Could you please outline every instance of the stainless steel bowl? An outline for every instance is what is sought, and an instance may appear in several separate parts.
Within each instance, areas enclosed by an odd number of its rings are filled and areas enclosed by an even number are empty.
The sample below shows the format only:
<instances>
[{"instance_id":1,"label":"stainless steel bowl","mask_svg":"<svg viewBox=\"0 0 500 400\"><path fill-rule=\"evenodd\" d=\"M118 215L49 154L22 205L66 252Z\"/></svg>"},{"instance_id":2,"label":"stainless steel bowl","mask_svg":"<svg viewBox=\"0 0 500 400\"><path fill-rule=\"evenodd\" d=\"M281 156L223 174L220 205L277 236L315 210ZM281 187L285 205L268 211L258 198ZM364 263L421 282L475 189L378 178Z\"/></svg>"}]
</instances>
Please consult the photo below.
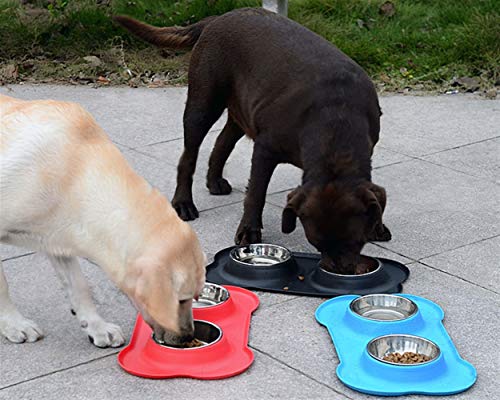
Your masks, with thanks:
<instances>
[{"instance_id":1,"label":"stainless steel bowl","mask_svg":"<svg viewBox=\"0 0 500 400\"><path fill-rule=\"evenodd\" d=\"M349 277L356 278L367 277L372 275L380 271L382 265L381 261L376 258L367 256L361 255L361 259L364 264L368 264L372 266L373 270L369 272L361 274L343 274L327 271L319 262L319 269L326 275L340 277Z\"/></svg>"},{"instance_id":2,"label":"stainless steel bowl","mask_svg":"<svg viewBox=\"0 0 500 400\"><path fill-rule=\"evenodd\" d=\"M402 366L415 366L428 364L438 358L440 354L440 349L436 344L429 340L418 336L398 334L392 334L378 337L370 341L367 346L367 350L371 357L381 362L393 365ZM411 352L427 356L431 359L422 363L409 364L397 363L384 360L384 357L392 353L398 353L402 354L406 352Z\"/></svg>"},{"instance_id":3,"label":"stainless steel bowl","mask_svg":"<svg viewBox=\"0 0 500 400\"><path fill-rule=\"evenodd\" d=\"M283 263L291 259L291 252L287 249L280 246L269 244L250 244L250 245L234 248L230 253L231 259L240 264L255 266L260 266L264 267Z\"/></svg>"},{"instance_id":4,"label":"stainless steel bowl","mask_svg":"<svg viewBox=\"0 0 500 400\"><path fill-rule=\"evenodd\" d=\"M182 350L194 350L198 349L214 344L219 341L222 337L222 330L216 325L210 322L201 320L195 320L194 323L195 332L194 333L195 339L203 343L201 346L193 347L184 347L167 345L164 341L155 339L154 332L152 336L155 342L160 345L167 348Z\"/></svg>"},{"instance_id":5,"label":"stainless steel bowl","mask_svg":"<svg viewBox=\"0 0 500 400\"><path fill-rule=\"evenodd\" d=\"M213 306L221 304L228 300L230 296L228 290L221 286L216 284L206 282L197 300L193 300L192 308L204 308Z\"/></svg>"},{"instance_id":6,"label":"stainless steel bowl","mask_svg":"<svg viewBox=\"0 0 500 400\"><path fill-rule=\"evenodd\" d=\"M416 313L419 307L412 301L404 297L400 296L384 294L374 294L355 298L350 304L351 311L364 318L377 321L397 321L407 319Z\"/></svg>"}]
</instances>

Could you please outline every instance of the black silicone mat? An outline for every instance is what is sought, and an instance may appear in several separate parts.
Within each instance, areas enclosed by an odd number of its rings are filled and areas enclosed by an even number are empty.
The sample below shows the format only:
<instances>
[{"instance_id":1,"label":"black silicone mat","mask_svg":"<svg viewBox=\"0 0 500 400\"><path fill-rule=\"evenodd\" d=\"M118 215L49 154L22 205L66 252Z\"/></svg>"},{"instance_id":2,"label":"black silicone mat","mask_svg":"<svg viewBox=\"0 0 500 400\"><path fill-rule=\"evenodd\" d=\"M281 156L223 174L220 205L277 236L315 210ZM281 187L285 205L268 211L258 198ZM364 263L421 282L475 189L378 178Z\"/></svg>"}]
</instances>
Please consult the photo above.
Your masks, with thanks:
<instances>
[{"instance_id":1,"label":"black silicone mat","mask_svg":"<svg viewBox=\"0 0 500 400\"><path fill-rule=\"evenodd\" d=\"M331 297L348 294L354 294L363 295L379 293L399 293L402 289L402 283L409 277L409 268L398 262L383 258L377 258L381 263L381 268L369 274L356 276L331 274L318 267L320 255L300 252L292 252L293 260L285 266L275 266L263 267L247 265L242 266L232 262L229 253L235 247L231 247L220 251L215 255L214 260L207 268L207 281L212 283L237 286L250 289L298 295Z\"/></svg>"}]
</instances>

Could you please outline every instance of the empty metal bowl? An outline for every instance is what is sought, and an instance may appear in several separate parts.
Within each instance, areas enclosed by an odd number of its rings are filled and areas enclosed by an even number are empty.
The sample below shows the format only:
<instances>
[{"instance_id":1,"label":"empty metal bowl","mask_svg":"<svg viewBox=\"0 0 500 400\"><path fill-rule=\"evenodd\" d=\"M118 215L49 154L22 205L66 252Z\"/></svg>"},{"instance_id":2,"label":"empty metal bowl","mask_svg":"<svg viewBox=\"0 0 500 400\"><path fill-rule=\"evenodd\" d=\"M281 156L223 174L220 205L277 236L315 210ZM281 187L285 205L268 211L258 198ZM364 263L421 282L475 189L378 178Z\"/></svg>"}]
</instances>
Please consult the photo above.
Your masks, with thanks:
<instances>
[{"instance_id":1,"label":"empty metal bowl","mask_svg":"<svg viewBox=\"0 0 500 400\"><path fill-rule=\"evenodd\" d=\"M205 283L205 284L197 300L193 300L192 308L204 308L213 306L221 304L228 300L230 295L227 289L219 285L211 283Z\"/></svg>"},{"instance_id":2,"label":"empty metal bowl","mask_svg":"<svg viewBox=\"0 0 500 400\"><path fill-rule=\"evenodd\" d=\"M351 311L364 318L377 321L397 321L407 319L416 313L419 307L412 301L404 297L400 296L385 294L374 294L372 295L367 295L354 299L350 304Z\"/></svg>"},{"instance_id":3,"label":"empty metal bowl","mask_svg":"<svg viewBox=\"0 0 500 400\"><path fill-rule=\"evenodd\" d=\"M371 271L365 273L359 274L342 274L328 271L324 269L320 261L319 265L319 269L326 274L331 276L344 277L350 277L355 278L371 276L380 270L382 265L381 261L375 258L367 256L361 255L361 260L360 264L365 264L371 267Z\"/></svg>"},{"instance_id":4,"label":"empty metal bowl","mask_svg":"<svg viewBox=\"0 0 500 400\"><path fill-rule=\"evenodd\" d=\"M428 364L438 358L440 354L440 349L436 344L429 340L418 336L398 334L392 334L378 337L370 341L367 346L367 350L371 357L381 362L393 365L402 366L415 366ZM430 358L430 360L412 364L398 363L390 361L384 360L384 357L388 356L389 354L396 353L404 354L406 352L411 352L420 355L424 355Z\"/></svg>"},{"instance_id":5,"label":"empty metal bowl","mask_svg":"<svg viewBox=\"0 0 500 400\"><path fill-rule=\"evenodd\" d=\"M231 259L240 264L255 266L269 266L287 262L291 257L291 252L287 249L280 246L269 244L250 244L250 245L234 248L230 253Z\"/></svg>"},{"instance_id":6,"label":"empty metal bowl","mask_svg":"<svg viewBox=\"0 0 500 400\"><path fill-rule=\"evenodd\" d=\"M195 320L194 323L195 333L194 331L195 340L202 343L200 346L191 347L175 346L168 345L162 340L157 340L153 334L153 340L158 344L164 347L173 349L184 350L193 350L198 349L214 344L220 340L222 336L222 330L216 325L210 322L201 320Z\"/></svg>"}]
</instances>

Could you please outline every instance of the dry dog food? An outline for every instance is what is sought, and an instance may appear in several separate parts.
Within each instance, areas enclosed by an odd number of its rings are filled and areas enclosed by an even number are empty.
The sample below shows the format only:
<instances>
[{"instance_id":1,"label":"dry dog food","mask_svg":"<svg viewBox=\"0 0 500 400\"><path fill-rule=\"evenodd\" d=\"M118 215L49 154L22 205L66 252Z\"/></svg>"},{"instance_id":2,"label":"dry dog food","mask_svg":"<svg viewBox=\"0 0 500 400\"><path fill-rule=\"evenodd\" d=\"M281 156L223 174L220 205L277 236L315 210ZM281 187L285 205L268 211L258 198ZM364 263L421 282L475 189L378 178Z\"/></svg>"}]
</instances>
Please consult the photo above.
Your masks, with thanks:
<instances>
[{"instance_id":1,"label":"dry dog food","mask_svg":"<svg viewBox=\"0 0 500 400\"><path fill-rule=\"evenodd\" d=\"M374 271L376 268L376 266L372 264L367 264L361 263L356 266L355 274L358 275L365 274Z\"/></svg>"},{"instance_id":2,"label":"dry dog food","mask_svg":"<svg viewBox=\"0 0 500 400\"><path fill-rule=\"evenodd\" d=\"M383 360L394 363L405 364L415 364L430 361L431 359L429 356L415 353L413 352L404 352L403 354L396 352L390 353L383 357Z\"/></svg>"},{"instance_id":3,"label":"dry dog food","mask_svg":"<svg viewBox=\"0 0 500 400\"><path fill-rule=\"evenodd\" d=\"M182 347L187 348L193 348L203 346L205 343L195 338L191 341L184 344L183 345Z\"/></svg>"}]
</instances>

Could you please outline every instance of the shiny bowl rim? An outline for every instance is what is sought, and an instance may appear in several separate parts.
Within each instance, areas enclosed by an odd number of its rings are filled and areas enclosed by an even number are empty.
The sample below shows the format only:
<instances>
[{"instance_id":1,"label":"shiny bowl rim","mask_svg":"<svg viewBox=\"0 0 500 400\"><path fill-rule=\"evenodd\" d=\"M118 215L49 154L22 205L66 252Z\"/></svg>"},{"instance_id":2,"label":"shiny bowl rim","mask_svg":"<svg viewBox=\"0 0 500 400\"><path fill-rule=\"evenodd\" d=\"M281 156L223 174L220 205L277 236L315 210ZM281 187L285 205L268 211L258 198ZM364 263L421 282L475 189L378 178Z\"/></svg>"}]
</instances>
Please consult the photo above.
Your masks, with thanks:
<instances>
[{"instance_id":1,"label":"shiny bowl rim","mask_svg":"<svg viewBox=\"0 0 500 400\"><path fill-rule=\"evenodd\" d=\"M208 285L217 287L223 289L227 294L227 298L223 301L219 303L202 307L195 307L193 302L193 309L206 309L216 307L221 305L225 303L230 299L231 295L230 291L226 288L224 286L209 282L205 282L204 287Z\"/></svg>"},{"instance_id":2,"label":"shiny bowl rim","mask_svg":"<svg viewBox=\"0 0 500 400\"><path fill-rule=\"evenodd\" d=\"M242 245L235 247L230 251L229 255L231 260L235 262L246 266L261 267L268 267L282 264L292 259L292 251L287 248L283 246L269 243L254 243L246 245ZM281 249L287 254L287 258L275 264L269 265L265 265L253 264L242 261L233 256L238 249L239 249L252 246L269 246Z\"/></svg>"},{"instance_id":3,"label":"shiny bowl rim","mask_svg":"<svg viewBox=\"0 0 500 400\"><path fill-rule=\"evenodd\" d=\"M440 347L433 341L424 337L415 335L407 334L387 334L380 336L376 337L369 341L365 348L368 354L375 360L382 363L395 366L411 367L415 367L427 365L436 361L439 359L442 353ZM369 348L372 343L378 340L383 339L388 337L404 337L408 338L421 340L429 343L437 349L437 353L435 357L428 361L412 364L395 363L390 361L383 360L383 359L376 356L370 352Z\"/></svg>"},{"instance_id":4,"label":"shiny bowl rim","mask_svg":"<svg viewBox=\"0 0 500 400\"><path fill-rule=\"evenodd\" d=\"M357 316L361 318L370 320L374 321L387 322L398 322L406 320L416 315L419 309L418 305L413 301L403 296L391 294L376 293L374 294L370 294L357 297L351 301L349 305L349 309ZM396 319L390 320L386 320L368 317L360 314L353 309L353 304L362 299L369 297L375 297L380 296L396 298L400 298L404 300L409 302L414 308L412 313L407 316L403 318Z\"/></svg>"},{"instance_id":5,"label":"shiny bowl rim","mask_svg":"<svg viewBox=\"0 0 500 400\"><path fill-rule=\"evenodd\" d=\"M377 266L374 270L367 273L361 274L341 274L333 272L328 271L319 265L319 268L325 273L332 276L343 277L360 278L369 276L376 273L380 271L382 267L382 263L379 258L371 256L363 255L360 256L371 259L376 261L377 265Z\"/></svg>"},{"instance_id":6,"label":"shiny bowl rim","mask_svg":"<svg viewBox=\"0 0 500 400\"><path fill-rule=\"evenodd\" d=\"M221 328L217 325L211 322L206 320L197 319L193 321L193 323L198 322L200 322L205 323L214 327L219 331L219 334L217 338L212 342L202 346L194 347L190 348L186 347L185 348L181 347L175 347L160 343L154 338L154 332L152 332L151 337L154 343L164 348L172 350L179 350L183 351L194 350L199 350L204 349L217 343L222 339L223 333L222 328Z\"/></svg>"}]
</instances>

